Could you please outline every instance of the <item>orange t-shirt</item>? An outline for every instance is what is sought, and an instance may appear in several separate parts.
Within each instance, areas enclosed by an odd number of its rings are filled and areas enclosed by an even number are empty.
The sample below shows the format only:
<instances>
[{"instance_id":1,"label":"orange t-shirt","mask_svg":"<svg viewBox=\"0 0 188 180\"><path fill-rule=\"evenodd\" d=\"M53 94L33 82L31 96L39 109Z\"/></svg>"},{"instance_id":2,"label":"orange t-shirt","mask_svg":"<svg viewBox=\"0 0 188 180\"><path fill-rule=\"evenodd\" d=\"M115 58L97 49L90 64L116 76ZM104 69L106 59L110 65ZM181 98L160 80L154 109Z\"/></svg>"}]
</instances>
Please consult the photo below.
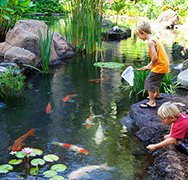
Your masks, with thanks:
<instances>
[{"instance_id":1,"label":"orange t-shirt","mask_svg":"<svg viewBox=\"0 0 188 180\"><path fill-rule=\"evenodd\" d=\"M165 50L163 46L155 37L151 37L150 40L152 40L156 42L158 47L158 51L157 54L158 58L156 63L155 63L151 69L152 72L159 73L159 74L168 73L169 71L169 60ZM152 59L152 54L149 48L149 51L151 59Z\"/></svg>"}]
</instances>

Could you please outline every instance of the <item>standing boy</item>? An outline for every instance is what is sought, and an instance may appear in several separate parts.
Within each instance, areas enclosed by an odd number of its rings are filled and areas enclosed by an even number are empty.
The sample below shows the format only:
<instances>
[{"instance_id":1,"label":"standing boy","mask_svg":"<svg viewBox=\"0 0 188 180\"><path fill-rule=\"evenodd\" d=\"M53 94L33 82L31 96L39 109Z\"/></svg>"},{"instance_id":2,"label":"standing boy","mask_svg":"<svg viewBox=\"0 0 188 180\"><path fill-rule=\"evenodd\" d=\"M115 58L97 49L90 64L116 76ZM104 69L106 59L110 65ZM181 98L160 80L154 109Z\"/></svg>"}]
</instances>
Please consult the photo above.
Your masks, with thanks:
<instances>
[{"instance_id":1,"label":"standing boy","mask_svg":"<svg viewBox=\"0 0 188 180\"><path fill-rule=\"evenodd\" d=\"M162 98L159 91L159 87L162 80L165 74L169 72L169 60L167 55L162 44L156 38L152 36L150 24L146 22L142 22L137 26L137 30L136 30L138 37L144 41L147 40L148 44L149 52L151 60L151 61L148 65L141 68L141 70L145 71L147 70L151 70L151 71L145 81L144 89L148 90L149 98L149 102L147 103L140 104L140 107L143 108L156 108L156 104L155 99L160 99Z\"/></svg>"},{"instance_id":2,"label":"standing boy","mask_svg":"<svg viewBox=\"0 0 188 180\"><path fill-rule=\"evenodd\" d=\"M167 146L171 144L175 144L176 145L182 149L187 153L188 153L188 144L186 141L186 137L188 137L188 115L181 113L175 104L176 103L168 102L164 102L159 108L157 112L158 115L166 125L171 125L171 130L170 134L166 135L164 138L164 140L159 143L155 144L151 144L146 147L147 149L152 150L153 150Z\"/></svg>"}]
</instances>

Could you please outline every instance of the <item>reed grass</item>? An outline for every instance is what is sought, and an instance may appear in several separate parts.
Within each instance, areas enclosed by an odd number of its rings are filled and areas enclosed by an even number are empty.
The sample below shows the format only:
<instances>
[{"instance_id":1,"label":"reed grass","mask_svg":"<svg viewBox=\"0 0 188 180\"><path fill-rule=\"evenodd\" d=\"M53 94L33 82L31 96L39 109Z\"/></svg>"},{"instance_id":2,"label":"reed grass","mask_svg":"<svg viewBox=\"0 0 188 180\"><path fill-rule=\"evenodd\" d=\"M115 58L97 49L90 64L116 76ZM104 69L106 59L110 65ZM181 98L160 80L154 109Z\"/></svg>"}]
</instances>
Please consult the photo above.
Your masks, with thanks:
<instances>
[{"instance_id":1,"label":"reed grass","mask_svg":"<svg viewBox=\"0 0 188 180\"><path fill-rule=\"evenodd\" d=\"M134 72L134 78L133 83L134 81L134 86L130 86L126 84L122 84L121 86L121 90L124 91L129 91L129 97L140 96L144 97L148 96L148 94L147 90L144 89L144 84L145 80L148 75L150 71L138 71ZM166 73L161 83L159 88L160 90L160 92L167 94L176 94L176 89L178 88L182 88L187 89L186 87L182 86L180 86L181 82L178 82L177 84L176 77L172 76L174 75L170 73Z\"/></svg>"},{"instance_id":2,"label":"reed grass","mask_svg":"<svg viewBox=\"0 0 188 180\"><path fill-rule=\"evenodd\" d=\"M71 0L71 15L69 19L65 21L65 33L66 39L73 47L77 49L77 51L84 52L89 54L97 50L97 47L99 50L102 44L101 34L102 26L102 16L103 0Z\"/></svg>"},{"instance_id":3,"label":"reed grass","mask_svg":"<svg viewBox=\"0 0 188 180\"><path fill-rule=\"evenodd\" d=\"M44 73L47 73L49 69L49 62L51 50L51 46L53 37L54 31L50 31L49 27L48 25L47 29L43 28L43 36L42 33L39 29L38 31L39 39L39 46L41 54L42 60L42 61L41 65Z\"/></svg>"}]
</instances>

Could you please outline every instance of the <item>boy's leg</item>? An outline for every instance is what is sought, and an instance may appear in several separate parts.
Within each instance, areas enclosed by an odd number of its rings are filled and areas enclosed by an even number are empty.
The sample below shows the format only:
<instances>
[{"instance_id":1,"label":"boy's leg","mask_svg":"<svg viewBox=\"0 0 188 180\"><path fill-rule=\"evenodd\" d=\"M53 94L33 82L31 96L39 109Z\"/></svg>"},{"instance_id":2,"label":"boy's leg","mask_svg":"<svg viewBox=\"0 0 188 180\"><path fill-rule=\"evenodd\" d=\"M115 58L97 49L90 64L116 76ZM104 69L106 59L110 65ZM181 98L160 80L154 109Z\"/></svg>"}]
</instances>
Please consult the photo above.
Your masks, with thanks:
<instances>
[{"instance_id":1,"label":"boy's leg","mask_svg":"<svg viewBox=\"0 0 188 180\"><path fill-rule=\"evenodd\" d=\"M144 107L142 108L147 107L148 107L148 105L151 107L156 107L155 96L154 97L154 92L148 90L149 98L149 102L145 104L141 104L140 107Z\"/></svg>"},{"instance_id":2,"label":"boy's leg","mask_svg":"<svg viewBox=\"0 0 188 180\"><path fill-rule=\"evenodd\" d=\"M154 97L159 98L161 98L160 92L158 87L154 94Z\"/></svg>"}]
</instances>

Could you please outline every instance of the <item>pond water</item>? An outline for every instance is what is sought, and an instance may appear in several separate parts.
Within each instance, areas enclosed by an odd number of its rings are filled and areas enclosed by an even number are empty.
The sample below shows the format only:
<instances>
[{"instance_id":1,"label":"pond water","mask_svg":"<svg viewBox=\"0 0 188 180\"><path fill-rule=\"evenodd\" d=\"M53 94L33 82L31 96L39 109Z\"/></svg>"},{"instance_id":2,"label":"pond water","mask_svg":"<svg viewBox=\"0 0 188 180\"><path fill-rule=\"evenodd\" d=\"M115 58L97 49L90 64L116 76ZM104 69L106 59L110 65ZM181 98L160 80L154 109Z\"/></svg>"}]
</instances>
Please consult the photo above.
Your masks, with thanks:
<instances>
[{"instance_id":1,"label":"pond water","mask_svg":"<svg viewBox=\"0 0 188 180\"><path fill-rule=\"evenodd\" d=\"M26 88L25 93L25 99L19 102L7 103L0 102L0 164L4 164L15 157L9 154L7 148L13 144L16 139L25 134L32 128L36 128L36 136L31 136L26 139L24 147L31 147L40 149L44 151L43 155L50 154L55 154L60 158L56 163L66 164L67 168L64 172L58 172L58 174L66 178L72 172L84 166L99 165L106 163L114 169L110 170L99 169L91 172L89 176L81 178L83 180L128 180L151 179L152 165L152 159L145 147L145 144L140 141L134 136L133 132L137 130L135 126L130 124L125 129L120 122L127 114L131 105L136 102L128 97L128 93L121 92L120 87L122 83L121 74L124 69L109 69L96 67L92 64L97 61L125 62L126 66L131 65L137 67L145 63L149 59L147 48L147 44L134 35L134 29L133 27L132 36L128 39L119 41L103 42L102 57L100 52L95 55L88 56L78 55L66 61L62 61L59 66L51 68L49 74L45 74L31 73L26 83L31 88ZM88 155L80 154L75 154L75 152L67 151L65 148L51 144L54 140L62 143L73 144L84 148L89 152ZM15 166L14 171L4 175L0 175L0 179L18 179L18 175L25 176L26 168L23 163L22 165ZM100 145L96 145L94 138L100 122L102 126L105 138ZM94 124L89 129L83 124L87 118L93 115L102 115L102 117L93 119ZM42 176L42 173L50 168L55 163L48 163L40 168L38 179L49 179ZM53 110L49 115L44 112L49 101ZM171 46L165 46L172 63L173 62ZM76 95L66 102L62 99L71 93ZM96 82L89 81L89 79L107 78L107 80ZM35 179L31 175L29 179ZM179 61L182 60L178 56Z\"/></svg>"}]
</instances>

